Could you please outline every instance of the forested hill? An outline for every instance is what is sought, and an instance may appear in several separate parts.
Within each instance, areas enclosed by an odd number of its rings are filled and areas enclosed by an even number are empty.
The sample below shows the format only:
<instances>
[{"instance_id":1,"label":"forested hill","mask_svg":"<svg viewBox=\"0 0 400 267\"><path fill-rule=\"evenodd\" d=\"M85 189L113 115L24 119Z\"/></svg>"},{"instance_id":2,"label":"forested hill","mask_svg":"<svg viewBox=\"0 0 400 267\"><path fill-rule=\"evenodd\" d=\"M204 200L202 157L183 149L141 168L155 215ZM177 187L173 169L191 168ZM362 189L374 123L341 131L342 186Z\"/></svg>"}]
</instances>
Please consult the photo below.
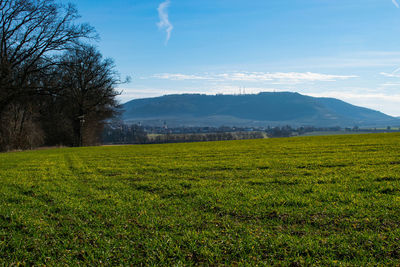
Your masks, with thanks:
<instances>
[{"instance_id":1,"label":"forested hill","mask_svg":"<svg viewBox=\"0 0 400 267\"><path fill-rule=\"evenodd\" d=\"M289 92L266 92L257 94L237 95L208 95L194 94L168 95L160 97L140 99L133 100L124 104L123 119L128 122L136 123L140 122L145 125L158 125L165 120L169 126L259 126L290 125L297 126L302 125L323 126L339 126L343 127L364 126L372 127L395 126L400 125L400 120L377 111L352 105L334 98L317 98Z\"/></svg>"}]
</instances>

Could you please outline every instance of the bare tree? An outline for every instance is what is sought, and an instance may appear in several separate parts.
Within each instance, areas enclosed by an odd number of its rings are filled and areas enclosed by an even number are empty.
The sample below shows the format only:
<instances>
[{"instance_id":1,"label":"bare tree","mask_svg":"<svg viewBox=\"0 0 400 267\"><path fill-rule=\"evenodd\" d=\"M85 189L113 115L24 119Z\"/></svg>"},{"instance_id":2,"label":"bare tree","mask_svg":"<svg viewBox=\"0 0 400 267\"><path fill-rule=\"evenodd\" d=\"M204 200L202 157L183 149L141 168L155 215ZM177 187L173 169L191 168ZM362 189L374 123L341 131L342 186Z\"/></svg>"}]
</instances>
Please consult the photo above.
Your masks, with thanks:
<instances>
[{"instance_id":1,"label":"bare tree","mask_svg":"<svg viewBox=\"0 0 400 267\"><path fill-rule=\"evenodd\" d=\"M38 122L39 113L37 111L32 102L23 103L13 102L12 104L8 105L5 111L5 116L3 116L7 119L3 122L8 126L4 128L5 133L4 138L6 138L5 148L6 150L13 149L30 149L42 145L44 141L44 134Z\"/></svg>"},{"instance_id":2,"label":"bare tree","mask_svg":"<svg viewBox=\"0 0 400 267\"><path fill-rule=\"evenodd\" d=\"M56 54L79 42L83 38L92 38L96 37L93 28L86 24L74 24L78 16L76 9L70 4L65 6L58 4L53 0L0 0L0 125L4 125L2 118L7 107L19 98L39 94L47 93L50 88L46 88L46 84L41 81L41 77L46 73L46 68L55 64L54 58ZM0 145L4 130L0 129Z\"/></svg>"},{"instance_id":3,"label":"bare tree","mask_svg":"<svg viewBox=\"0 0 400 267\"><path fill-rule=\"evenodd\" d=\"M92 46L86 45L80 45L72 49L63 56L58 70L60 83L57 87L62 88L60 93L65 109L65 115L69 118L72 123L74 138L74 146L80 146L88 144L93 144L93 139L100 138L104 120L113 116L117 111L118 104L115 97L121 93L114 88L121 82L119 76L111 59L103 59L102 55ZM86 135L86 140L83 139Z\"/></svg>"}]
</instances>

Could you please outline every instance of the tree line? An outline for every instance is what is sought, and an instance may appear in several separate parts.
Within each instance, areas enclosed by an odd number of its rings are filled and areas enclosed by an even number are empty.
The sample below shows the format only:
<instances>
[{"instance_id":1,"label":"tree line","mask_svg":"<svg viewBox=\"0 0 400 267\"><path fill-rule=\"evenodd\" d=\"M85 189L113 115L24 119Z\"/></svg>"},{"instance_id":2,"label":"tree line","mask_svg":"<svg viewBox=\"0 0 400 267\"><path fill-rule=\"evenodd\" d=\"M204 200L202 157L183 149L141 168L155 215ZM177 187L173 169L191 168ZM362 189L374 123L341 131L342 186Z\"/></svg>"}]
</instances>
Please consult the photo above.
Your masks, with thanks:
<instances>
[{"instance_id":1,"label":"tree line","mask_svg":"<svg viewBox=\"0 0 400 267\"><path fill-rule=\"evenodd\" d=\"M261 132L215 132L213 133L205 133L201 134L197 133L189 134L188 133L184 134L163 134L148 136L148 143L175 143L188 142L223 141L234 140L257 139L263 139L267 137Z\"/></svg>"},{"instance_id":2,"label":"tree line","mask_svg":"<svg viewBox=\"0 0 400 267\"><path fill-rule=\"evenodd\" d=\"M159 134L150 133L149 135L145 127L133 124L126 124L121 121L116 120L111 123L106 125L102 137L103 144L144 144L167 143L192 142L213 141L239 140L246 139L261 139L266 137L266 134L261 131L253 131L249 132L243 131L212 131L204 133L195 132L177 133L170 132L166 133L157 133ZM228 126L223 128L228 129ZM175 128L176 130L180 128Z\"/></svg>"},{"instance_id":3,"label":"tree line","mask_svg":"<svg viewBox=\"0 0 400 267\"><path fill-rule=\"evenodd\" d=\"M112 60L104 57L92 43L98 38L96 31L90 25L77 22L79 16L77 10L72 4L64 5L52 0L0 0L0 151L16 149L27 149L43 145L60 145L73 146L92 145L100 142L105 120L116 115L118 108L116 97L119 93L115 88L121 81Z\"/></svg>"}]
</instances>

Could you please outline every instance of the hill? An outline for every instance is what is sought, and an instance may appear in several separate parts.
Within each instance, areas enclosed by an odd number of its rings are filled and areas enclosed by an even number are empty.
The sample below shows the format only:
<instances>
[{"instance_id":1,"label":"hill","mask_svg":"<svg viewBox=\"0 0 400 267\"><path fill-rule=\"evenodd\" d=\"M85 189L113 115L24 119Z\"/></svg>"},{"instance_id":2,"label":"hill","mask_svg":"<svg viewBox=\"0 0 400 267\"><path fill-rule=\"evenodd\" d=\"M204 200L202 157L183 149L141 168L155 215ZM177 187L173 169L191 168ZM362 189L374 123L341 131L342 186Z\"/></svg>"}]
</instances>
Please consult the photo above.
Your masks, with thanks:
<instances>
[{"instance_id":1,"label":"hill","mask_svg":"<svg viewBox=\"0 0 400 267\"><path fill-rule=\"evenodd\" d=\"M194 94L168 95L160 97L131 100L124 104L123 120L127 122L136 123L140 122L145 125L160 125L165 121L171 126L267 126L286 125L299 126L306 125L324 127L332 126L351 127L356 125L362 127L382 127L400 125L400 120L377 111L352 105L343 101L333 98L317 98L289 92L265 92L252 95L208 95Z\"/></svg>"}]
</instances>

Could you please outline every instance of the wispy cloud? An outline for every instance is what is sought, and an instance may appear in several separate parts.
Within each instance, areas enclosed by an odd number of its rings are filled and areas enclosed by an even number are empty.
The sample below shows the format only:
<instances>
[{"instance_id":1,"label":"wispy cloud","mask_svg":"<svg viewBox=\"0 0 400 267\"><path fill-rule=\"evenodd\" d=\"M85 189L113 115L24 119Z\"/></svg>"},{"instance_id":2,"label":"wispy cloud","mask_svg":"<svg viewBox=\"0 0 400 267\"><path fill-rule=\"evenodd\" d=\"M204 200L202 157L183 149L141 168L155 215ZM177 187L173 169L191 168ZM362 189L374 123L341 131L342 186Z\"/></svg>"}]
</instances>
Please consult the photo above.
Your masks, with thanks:
<instances>
[{"instance_id":1,"label":"wispy cloud","mask_svg":"<svg viewBox=\"0 0 400 267\"><path fill-rule=\"evenodd\" d=\"M381 72L380 74L383 76L391 78L400 78L400 73L399 75L396 71L392 73Z\"/></svg>"},{"instance_id":2,"label":"wispy cloud","mask_svg":"<svg viewBox=\"0 0 400 267\"><path fill-rule=\"evenodd\" d=\"M230 73L210 74L210 73L197 75L180 74L176 74L166 73L153 75L152 78L170 80L180 81L187 80L204 80L226 82L269 82L292 83L315 82L319 81L332 82L338 80L348 79L352 78L356 78L359 76L349 75L334 75L317 73L307 72L303 73L293 72L278 72L274 73L254 72L234 72Z\"/></svg>"},{"instance_id":3,"label":"wispy cloud","mask_svg":"<svg viewBox=\"0 0 400 267\"><path fill-rule=\"evenodd\" d=\"M387 82L380 85L381 88L393 87L397 87L396 88L400 87L400 83L398 82Z\"/></svg>"},{"instance_id":4,"label":"wispy cloud","mask_svg":"<svg viewBox=\"0 0 400 267\"><path fill-rule=\"evenodd\" d=\"M156 74L151 77L158 79L171 80L177 81L190 80L206 80L210 79L204 76L195 75L179 74L164 73L162 74Z\"/></svg>"},{"instance_id":5,"label":"wispy cloud","mask_svg":"<svg viewBox=\"0 0 400 267\"><path fill-rule=\"evenodd\" d=\"M399 4L398 4L397 0L392 0L393 4L398 8L400 8Z\"/></svg>"},{"instance_id":6,"label":"wispy cloud","mask_svg":"<svg viewBox=\"0 0 400 267\"><path fill-rule=\"evenodd\" d=\"M382 72L379 74L386 77L395 78L400 78L400 73L399 75L400 70L400 67L396 68L393 72L390 73Z\"/></svg>"},{"instance_id":7,"label":"wispy cloud","mask_svg":"<svg viewBox=\"0 0 400 267\"><path fill-rule=\"evenodd\" d=\"M169 1L171 0L167 0L163 2L158 6L158 12L160 21L157 24L157 25L161 30L165 30L167 36L166 37L166 41L165 43L167 44L171 36L172 30L173 30L173 26L169 20L168 9L169 6L171 2Z\"/></svg>"},{"instance_id":8,"label":"wispy cloud","mask_svg":"<svg viewBox=\"0 0 400 267\"><path fill-rule=\"evenodd\" d=\"M307 72L303 73L293 72L284 72L268 73L256 72L250 73L244 72L246 73L240 73L222 74L218 76L230 81L246 81L250 82L269 81L280 81L303 82L326 81L334 81L338 79L345 79L354 78L357 76L352 76L330 75L317 73Z\"/></svg>"},{"instance_id":9,"label":"wispy cloud","mask_svg":"<svg viewBox=\"0 0 400 267\"><path fill-rule=\"evenodd\" d=\"M392 72L394 75L394 73L398 73L400 71L400 67L399 67Z\"/></svg>"}]
</instances>

